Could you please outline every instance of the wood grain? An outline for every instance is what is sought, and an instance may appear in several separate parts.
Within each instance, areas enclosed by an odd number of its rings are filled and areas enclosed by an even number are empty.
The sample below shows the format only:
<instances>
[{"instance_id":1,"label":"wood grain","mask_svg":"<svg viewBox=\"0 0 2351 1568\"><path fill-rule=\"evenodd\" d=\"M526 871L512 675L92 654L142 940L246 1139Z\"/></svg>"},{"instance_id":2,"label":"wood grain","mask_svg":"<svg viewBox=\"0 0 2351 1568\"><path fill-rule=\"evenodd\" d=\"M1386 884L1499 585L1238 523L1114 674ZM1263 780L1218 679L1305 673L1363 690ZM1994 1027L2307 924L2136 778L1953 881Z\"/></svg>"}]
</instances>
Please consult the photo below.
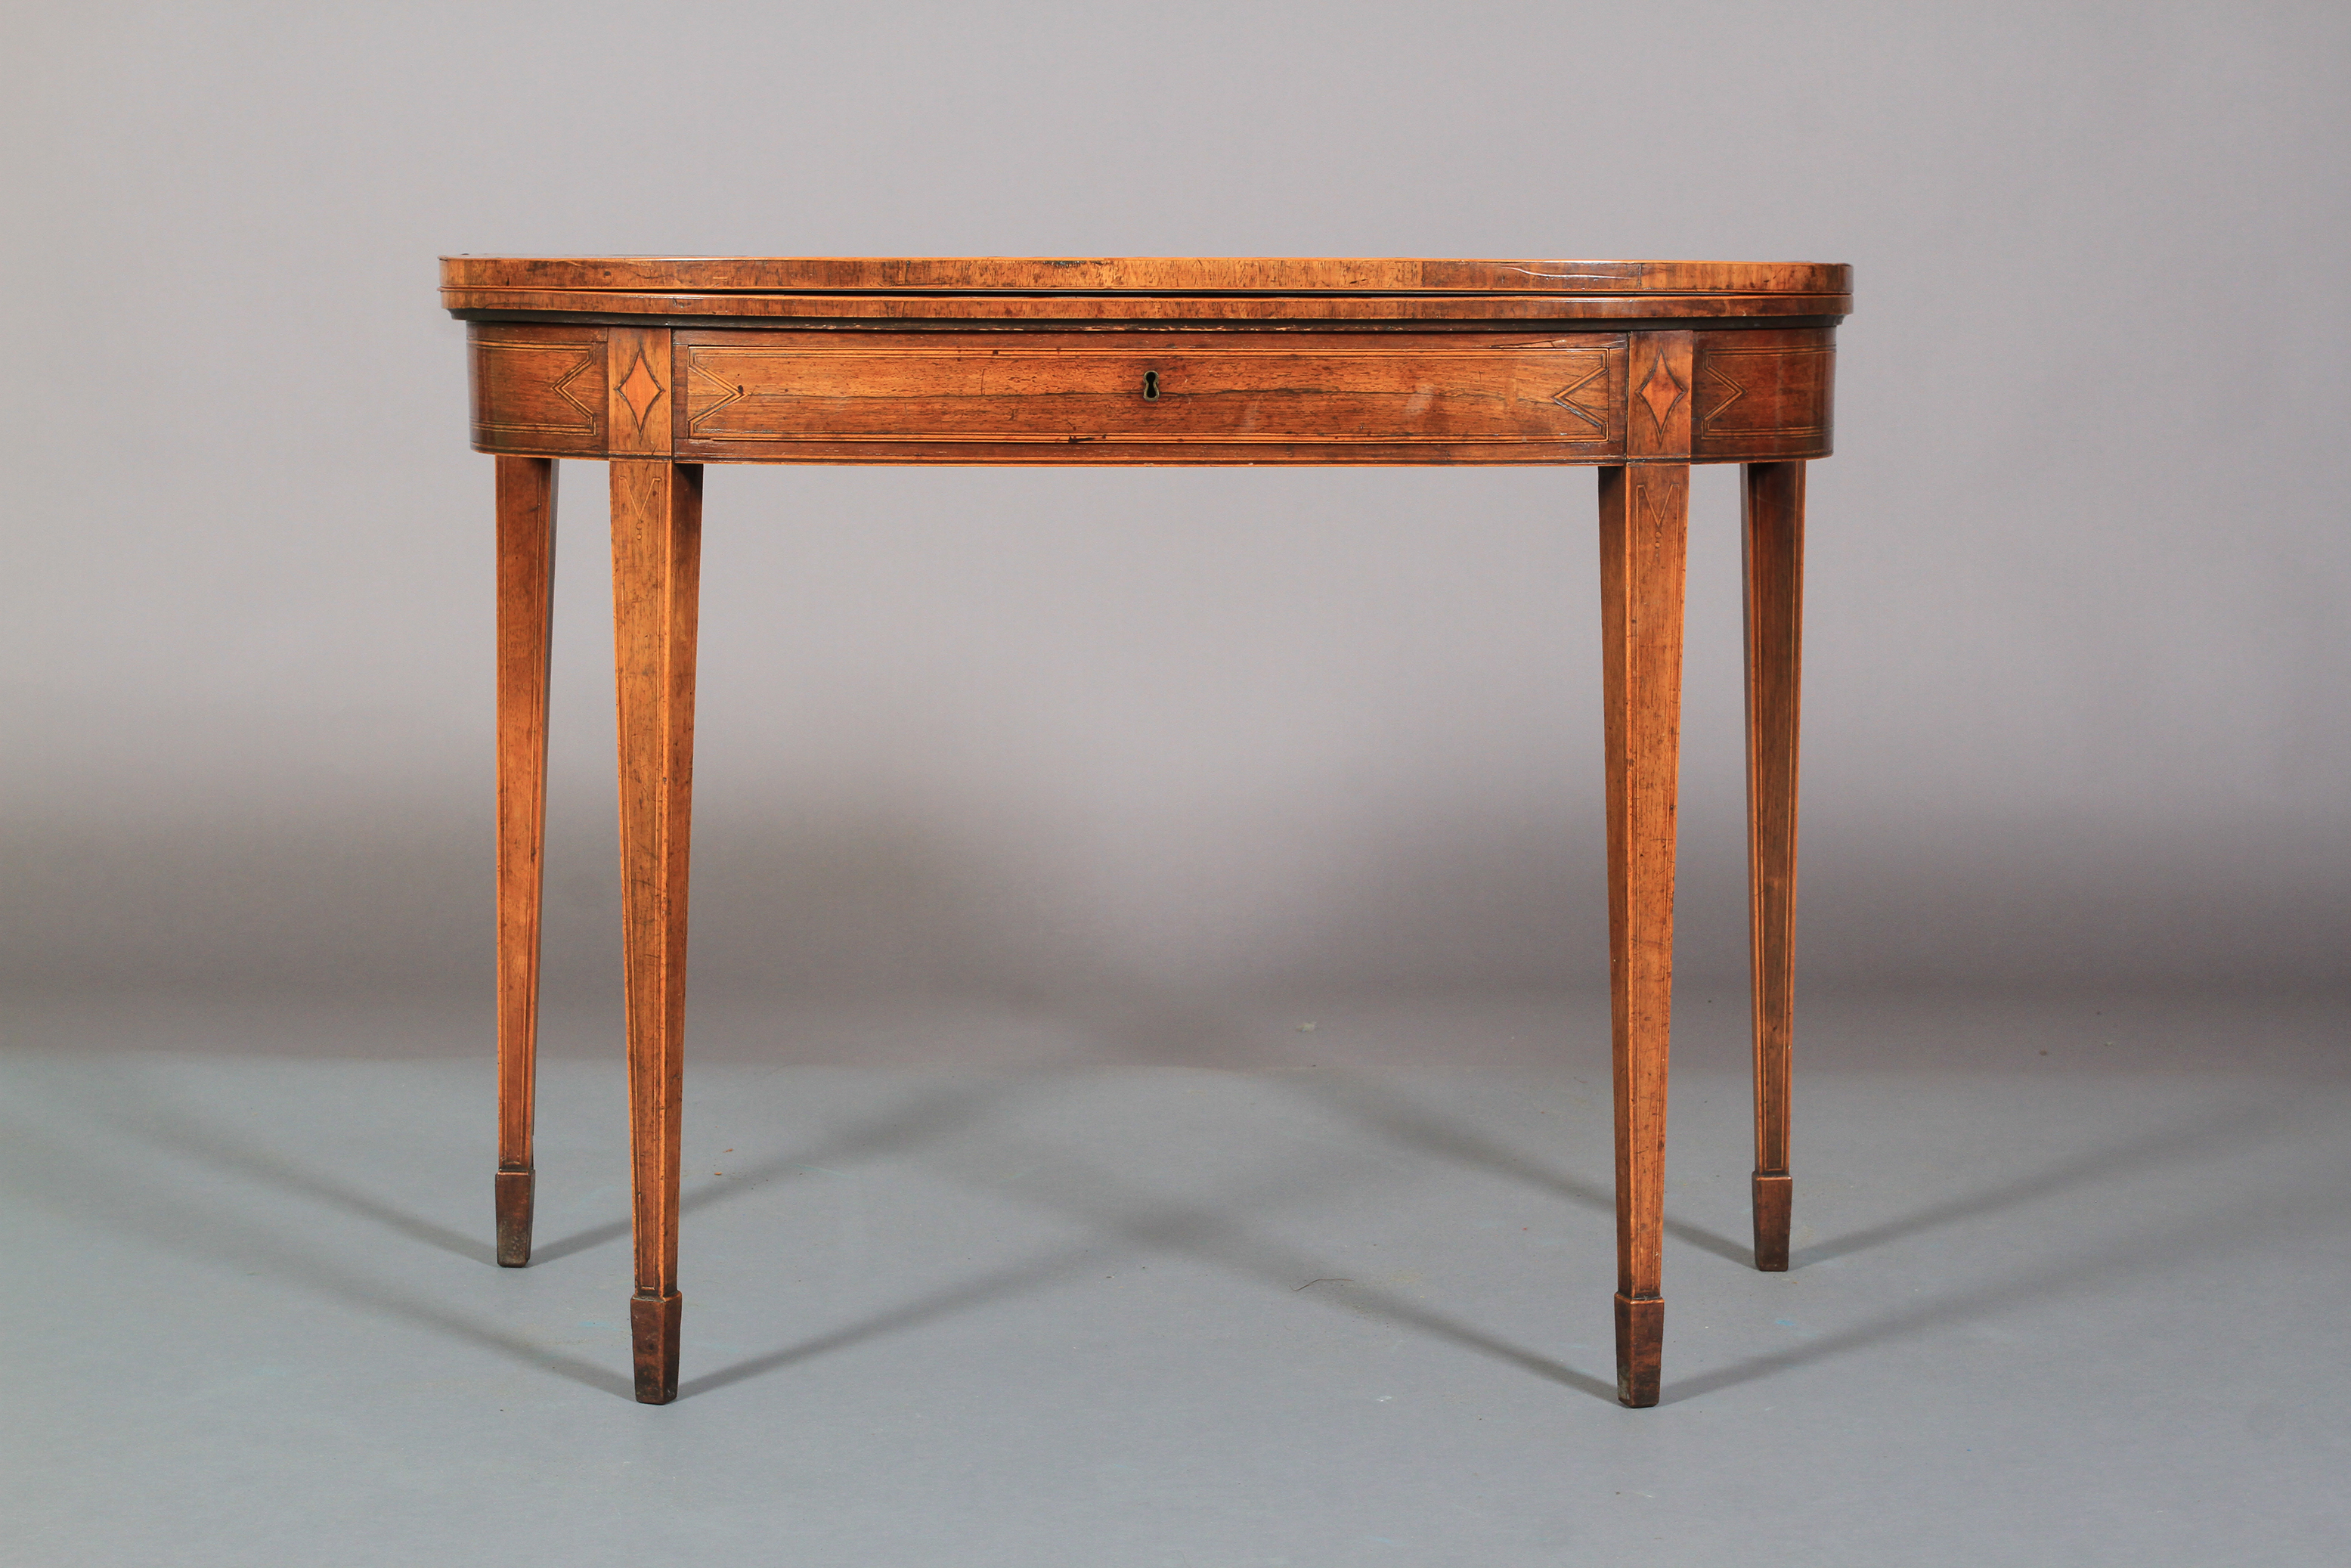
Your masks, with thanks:
<instances>
[{"instance_id":1,"label":"wood grain","mask_svg":"<svg viewBox=\"0 0 2351 1568\"><path fill-rule=\"evenodd\" d=\"M1693 455L1699 460L1821 457L1829 455L1833 438L1834 332L1828 329L1769 329L1744 333L1698 333L1696 367Z\"/></svg>"},{"instance_id":2,"label":"wood grain","mask_svg":"<svg viewBox=\"0 0 2351 1568\"><path fill-rule=\"evenodd\" d=\"M1349 449L1441 451L1451 461L1593 461L1622 446L1624 336L1459 335L1434 342L1385 336L1294 333L1246 339L1204 334L935 334L686 330L676 337L684 392L676 416L676 454L710 460L1035 462L1322 462L1349 460Z\"/></svg>"},{"instance_id":3,"label":"wood grain","mask_svg":"<svg viewBox=\"0 0 2351 1568\"><path fill-rule=\"evenodd\" d=\"M1747 465L1742 473L1746 712L1756 1140L1754 1227L1757 1268L1773 1272L1787 1269L1792 1198L1789 1162L1797 852L1799 719L1805 468L1800 462Z\"/></svg>"},{"instance_id":4,"label":"wood grain","mask_svg":"<svg viewBox=\"0 0 2351 1568\"><path fill-rule=\"evenodd\" d=\"M472 441L477 450L599 456L604 452L605 329L590 326L474 322L468 329Z\"/></svg>"},{"instance_id":5,"label":"wood grain","mask_svg":"<svg viewBox=\"0 0 2351 1568\"><path fill-rule=\"evenodd\" d=\"M1013 329L772 327L679 329L664 348L664 329L475 323L475 444L486 451L592 455L664 453L701 462L1078 465L1539 464L1795 459L1826 455L1832 433L1833 333L1824 329L1555 333L1378 330L1163 330L1144 322L1109 331L1041 322ZM1146 402L1135 393L1142 373L1155 368L1168 377L1169 395Z\"/></svg>"},{"instance_id":6,"label":"wood grain","mask_svg":"<svg viewBox=\"0 0 2351 1568\"><path fill-rule=\"evenodd\" d=\"M1687 547L1687 466L1660 464L1601 469L1600 525L1610 910L1609 915L1618 1260L1619 1398L1629 1406L1655 1405L1658 1396L1662 1304L1661 1266L1662 1198L1669 1046L1681 656Z\"/></svg>"},{"instance_id":7,"label":"wood grain","mask_svg":"<svg viewBox=\"0 0 2351 1568\"><path fill-rule=\"evenodd\" d=\"M663 1302L676 1297L678 1192L702 471L658 458L614 458L611 465L624 956L635 1280L638 1299ZM658 1404L674 1396L677 1312L673 1304L649 1321L667 1323L668 1342L637 1349L638 1398Z\"/></svg>"},{"instance_id":8,"label":"wood grain","mask_svg":"<svg viewBox=\"0 0 2351 1568\"><path fill-rule=\"evenodd\" d=\"M1852 268L1842 264L1644 260L1490 260L1437 258L1165 257L1062 258L1026 257L517 257L442 256L439 273L443 287L684 292L819 293L822 292L1194 293L1422 293L1622 294L1625 293L1842 294L1851 292Z\"/></svg>"},{"instance_id":9,"label":"wood grain","mask_svg":"<svg viewBox=\"0 0 2351 1568\"><path fill-rule=\"evenodd\" d=\"M450 311L491 320L525 319L539 314L622 321L637 317L823 324L912 326L929 322L1016 327L1028 321L1153 326L1297 322L1430 327L1458 323L1473 328L1499 323L1629 323L1644 320L1834 319L1851 311L1851 295L1758 294L1499 296L1221 295L803 295L643 293L531 289L444 289L441 303Z\"/></svg>"},{"instance_id":10,"label":"wood grain","mask_svg":"<svg viewBox=\"0 0 2351 1568\"><path fill-rule=\"evenodd\" d=\"M548 733L548 705L558 465L540 457L502 456L496 459L496 814L498 1169L494 1186L497 1261L511 1268L526 1265L530 1254L533 1197L536 1031L538 1007Z\"/></svg>"}]
</instances>

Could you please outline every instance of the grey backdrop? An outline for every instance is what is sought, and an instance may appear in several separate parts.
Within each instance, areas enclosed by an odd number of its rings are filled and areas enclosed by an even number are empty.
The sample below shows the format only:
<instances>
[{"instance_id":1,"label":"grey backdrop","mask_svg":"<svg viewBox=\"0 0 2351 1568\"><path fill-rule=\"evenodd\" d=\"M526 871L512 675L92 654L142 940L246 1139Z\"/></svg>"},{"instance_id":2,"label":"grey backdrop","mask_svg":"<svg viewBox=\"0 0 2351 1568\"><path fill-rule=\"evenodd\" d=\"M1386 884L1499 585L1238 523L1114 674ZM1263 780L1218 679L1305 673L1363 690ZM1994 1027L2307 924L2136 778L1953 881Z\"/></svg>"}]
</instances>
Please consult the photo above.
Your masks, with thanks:
<instances>
[{"instance_id":1,"label":"grey backdrop","mask_svg":"<svg viewBox=\"0 0 2351 1568\"><path fill-rule=\"evenodd\" d=\"M644 5L0 7L0 239L10 326L0 364L0 1565L340 1563L1250 1564L1870 1563L2350 1562L2348 973L2351 546L2343 525L2350 7L2332 5ZM1627 1413L1609 1385L1611 1219L1594 486L1590 473L713 469L706 514L680 1403L632 1401L603 471L564 465L537 1257L518 1272L491 1263L492 465L465 448L463 337L433 292L442 251L1647 256L1851 261L1859 305L1843 334L1839 452L1813 476L1793 1270L1750 1269L1734 480L1702 470L1692 549L1664 1402Z\"/></svg>"},{"instance_id":2,"label":"grey backdrop","mask_svg":"<svg viewBox=\"0 0 2351 1568\"><path fill-rule=\"evenodd\" d=\"M2344 520L2346 35L2340 5L1768 5L78 6L11 10L5 204L5 820L0 961L26 991L320 987L480 997L485 1048L490 932L491 465L465 448L462 335L433 294L437 253L1178 254L1796 258L1855 263L1858 308L1843 331L1838 455L1813 470L1806 659L1802 985L2337 988L2346 977L2351 553ZM1261 995L1326 988L1588 988L1604 979L1593 483L1589 472L925 471L713 469L705 543L694 953L697 1004L773 996ZM550 1003L618 991L602 467L563 465L547 970ZM1730 470L1705 470L1696 490L1685 725L1682 951L1688 974L1735 982L1744 963L1735 506Z\"/></svg>"}]
</instances>

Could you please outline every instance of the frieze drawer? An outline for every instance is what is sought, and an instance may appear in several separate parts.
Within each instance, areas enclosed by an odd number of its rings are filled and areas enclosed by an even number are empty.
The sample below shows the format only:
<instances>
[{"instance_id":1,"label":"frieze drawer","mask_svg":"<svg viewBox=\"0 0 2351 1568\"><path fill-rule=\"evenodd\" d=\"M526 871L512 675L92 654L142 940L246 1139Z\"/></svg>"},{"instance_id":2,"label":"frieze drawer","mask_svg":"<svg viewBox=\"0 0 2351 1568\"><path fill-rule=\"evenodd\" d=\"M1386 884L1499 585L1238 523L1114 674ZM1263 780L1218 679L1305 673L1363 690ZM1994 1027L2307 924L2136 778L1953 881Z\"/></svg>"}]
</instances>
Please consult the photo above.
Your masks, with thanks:
<instances>
[{"instance_id":1,"label":"frieze drawer","mask_svg":"<svg viewBox=\"0 0 2351 1568\"><path fill-rule=\"evenodd\" d=\"M685 330L673 339L674 451L677 460L968 463L1595 462L1624 449L1625 336L1447 333L1441 347L1381 333L1255 334L1243 340L1220 333L994 333Z\"/></svg>"}]
</instances>

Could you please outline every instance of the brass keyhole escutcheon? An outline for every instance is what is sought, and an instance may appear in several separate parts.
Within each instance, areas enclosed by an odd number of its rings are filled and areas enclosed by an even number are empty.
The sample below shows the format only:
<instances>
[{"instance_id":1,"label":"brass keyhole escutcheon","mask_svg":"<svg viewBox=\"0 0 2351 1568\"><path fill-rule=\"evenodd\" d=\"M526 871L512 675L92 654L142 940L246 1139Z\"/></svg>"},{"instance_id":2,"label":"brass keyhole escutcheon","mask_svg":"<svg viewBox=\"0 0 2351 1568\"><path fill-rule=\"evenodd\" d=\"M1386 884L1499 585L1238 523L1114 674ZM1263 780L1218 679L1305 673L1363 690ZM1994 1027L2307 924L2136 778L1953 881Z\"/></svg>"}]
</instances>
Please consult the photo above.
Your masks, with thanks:
<instances>
[{"instance_id":1,"label":"brass keyhole escutcheon","mask_svg":"<svg viewBox=\"0 0 2351 1568\"><path fill-rule=\"evenodd\" d=\"M1156 401L1160 395L1160 381L1158 373L1155 371L1147 371L1144 379L1143 396L1147 401Z\"/></svg>"}]
</instances>

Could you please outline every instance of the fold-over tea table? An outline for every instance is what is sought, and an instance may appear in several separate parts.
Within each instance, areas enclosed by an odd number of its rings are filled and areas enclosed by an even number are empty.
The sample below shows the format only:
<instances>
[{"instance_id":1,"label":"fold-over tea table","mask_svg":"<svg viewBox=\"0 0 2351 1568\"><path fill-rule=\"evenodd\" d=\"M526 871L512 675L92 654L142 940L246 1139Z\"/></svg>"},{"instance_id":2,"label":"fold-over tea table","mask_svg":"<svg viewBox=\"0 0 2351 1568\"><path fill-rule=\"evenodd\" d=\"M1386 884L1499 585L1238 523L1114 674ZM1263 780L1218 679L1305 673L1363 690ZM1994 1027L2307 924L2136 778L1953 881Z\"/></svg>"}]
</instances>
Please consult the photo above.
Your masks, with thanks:
<instances>
[{"instance_id":1,"label":"fold-over tea table","mask_svg":"<svg viewBox=\"0 0 2351 1568\"><path fill-rule=\"evenodd\" d=\"M614 580L635 1283L632 1319L637 1397L661 1404L674 1397L682 1308L676 1270L689 828L702 465L708 463L1589 465L1598 466L1618 1270L1615 1309L1618 1395L1629 1406L1656 1403L1662 1336L1661 1244L1681 644L1689 465L1742 464L1756 1137L1753 1201L1756 1266L1786 1268L1791 1208L1788 1143L1804 463L1830 453L1834 329L1850 307L1850 268L1822 264L1380 259L459 258L442 260L442 302L468 325L473 444L496 456L498 707L498 1260L519 1267L529 1256L550 589L557 458L609 462Z\"/></svg>"}]
</instances>

